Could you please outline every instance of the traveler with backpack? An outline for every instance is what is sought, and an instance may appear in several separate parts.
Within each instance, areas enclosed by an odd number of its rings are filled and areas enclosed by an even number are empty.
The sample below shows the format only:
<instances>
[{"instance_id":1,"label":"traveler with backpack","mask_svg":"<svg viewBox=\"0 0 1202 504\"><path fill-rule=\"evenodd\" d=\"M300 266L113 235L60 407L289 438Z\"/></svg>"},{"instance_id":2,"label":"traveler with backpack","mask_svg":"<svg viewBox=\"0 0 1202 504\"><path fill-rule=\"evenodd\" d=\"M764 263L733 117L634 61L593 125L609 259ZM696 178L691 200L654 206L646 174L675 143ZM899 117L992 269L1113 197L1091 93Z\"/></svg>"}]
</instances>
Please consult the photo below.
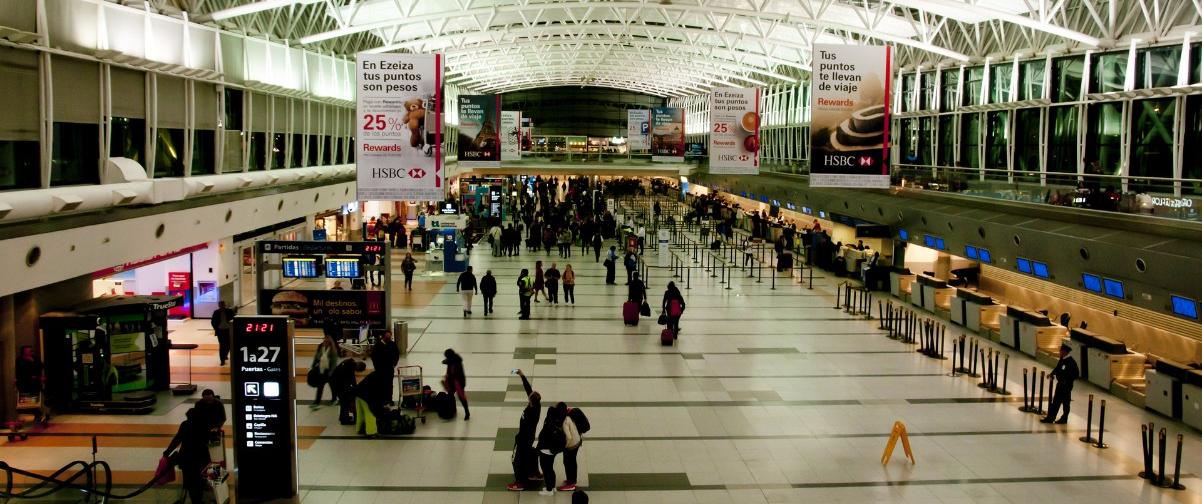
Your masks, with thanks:
<instances>
[{"instance_id":1,"label":"traveler with backpack","mask_svg":"<svg viewBox=\"0 0 1202 504\"><path fill-rule=\"evenodd\" d=\"M674 340L678 335L679 329L679 322L685 308L685 302L682 294L673 281L669 282L666 290L664 294L661 308L666 318L667 328L672 331Z\"/></svg>"},{"instance_id":2,"label":"traveler with backpack","mask_svg":"<svg viewBox=\"0 0 1202 504\"><path fill-rule=\"evenodd\" d=\"M556 488L560 491L575 491L577 487L577 480L578 472L577 457L583 441L583 434L587 433L591 427L587 418L580 409L567 407L566 403L560 402L555 407L566 412L563 422L563 429L565 436L565 446L563 451L566 476L564 484Z\"/></svg>"},{"instance_id":3,"label":"traveler with backpack","mask_svg":"<svg viewBox=\"0 0 1202 504\"><path fill-rule=\"evenodd\" d=\"M445 360L441 362L447 366L445 376L443 380L444 385L448 393L457 396L465 412L464 421L470 420L470 412L465 389L466 385L466 377L463 365L462 357L452 349L449 348L444 351Z\"/></svg>"},{"instance_id":4,"label":"traveler with backpack","mask_svg":"<svg viewBox=\"0 0 1202 504\"><path fill-rule=\"evenodd\" d=\"M550 496L554 495L556 478L554 470L554 462L557 455L565 450L567 443L566 435L564 431L564 421L567 417L566 407L561 407L564 403L560 403L555 406L549 407L546 414L543 425L538 437L537 448L544 479L544 490L540 491L540 495Z\"/></svg>"},{"instance_id":5,"label":"traveler with backpack","mask_svg":"<svg viewBox=\"0 0 1202 504\"><path fill-rule=\"evenodd\" d=\"M515 373L520 377L528 400L521 417L511 460L514 473L514 482L506 486L509 491L520 491L525 490L528 481L537 480L539 452L534 448L536 430L541 416L541 395L532 389L528 379L521 370L517 369Z\"/></svg>"}]
</instances>

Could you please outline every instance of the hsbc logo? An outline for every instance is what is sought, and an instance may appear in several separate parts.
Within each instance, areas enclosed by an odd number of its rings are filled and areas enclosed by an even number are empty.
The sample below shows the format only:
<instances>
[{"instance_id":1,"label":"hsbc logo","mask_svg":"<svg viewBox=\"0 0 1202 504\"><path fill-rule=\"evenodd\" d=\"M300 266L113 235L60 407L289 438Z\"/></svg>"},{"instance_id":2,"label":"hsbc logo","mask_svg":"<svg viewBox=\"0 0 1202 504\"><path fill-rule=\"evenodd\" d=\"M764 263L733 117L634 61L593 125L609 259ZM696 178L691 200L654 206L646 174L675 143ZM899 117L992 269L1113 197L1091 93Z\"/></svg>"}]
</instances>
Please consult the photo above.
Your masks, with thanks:
<instances>
[{"instance_id":1,"label":"hsbc logo","mask_svg":"<svg viewBox=\"0 0 1202 504\"><path fill-rule=\"evenodd\" d=\"M418 168L413 168L408 171L409 178L418 179L423 178L426 174L425 170Z\"/></svg>"},{"instance_id":2,"label":"hsbc logo","mask_svg":"<svg viewBox=\"0 0 1202 504\"><path fill-rule=\"evenodd\" d=\"M871 167L873 164L873 158L868 156L861 156L859 159L859 164L863 167Z\"/></svg>"}]
</instances>

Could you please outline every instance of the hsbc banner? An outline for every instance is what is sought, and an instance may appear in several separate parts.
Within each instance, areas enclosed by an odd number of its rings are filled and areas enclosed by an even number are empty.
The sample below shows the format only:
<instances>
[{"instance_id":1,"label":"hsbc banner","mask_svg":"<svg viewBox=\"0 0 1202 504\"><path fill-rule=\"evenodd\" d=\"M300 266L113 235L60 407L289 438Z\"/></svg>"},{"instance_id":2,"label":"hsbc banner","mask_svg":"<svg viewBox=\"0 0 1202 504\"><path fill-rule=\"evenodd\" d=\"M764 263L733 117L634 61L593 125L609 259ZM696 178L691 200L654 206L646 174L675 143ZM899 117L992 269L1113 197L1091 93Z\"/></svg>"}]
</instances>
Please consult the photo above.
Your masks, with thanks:
<instances>
[{"instance_id":1,"label":"hsbc banner","mask_svg":"<svg viewBox=\"0 0 1202 504\"><path fill-rule=\"evenodd\" d=\"M759 102L759 89L727 88L715 88L710 95L709 105L710 115L709 156L709 166L711 174L757 175L759 168L760 123L758 110Z\"/></svg>"},{"instance_id":2,"label":"hsbc banner","mask_svg":"<svg viewBox=\"0 0 1202 504\"><path fill-rule=\"evenodd\" d=\"M469 168L499 168L501 164L501 99L500 95L460 95L459 102L458 166Z\"/></svg>"},{"instance_id":3,"label":"hsbc banner","mask_svg":"<svg viewBox=\"0 0 1202 504\"><path fill-rule=\"evenodd\" d=\"M811 169L810 187L888 188L890 183L888 160L889 149L891 48L885 46L838 45L815 44L813 48L812 73Z\"/></svg>"},{"instance_id":4,"label":"hsbc banner","mask_svg":"<svg viewBox=\"0 0 1202 504\"><path fill-rule=\"evenodd\" d=\"M441 116L442 108L441 85L442 67L441 54L370 54L357 54L357 200L443 200L441 136Z\"/></svg>"},{"instance_id":5,"label":"hsbc banner","mask_svg":"<svg viewBox=\"0 0 1202 504\"><path fill-rule=\"evenodd\" d=\"M628 109L628 137L627 144L629 150L644 151L650 149L650 141L649 137L650 129L650 110L644 109Z\"/></svg>"},{"instance_id":6,"label":"hsbc banner","mask_svg":"<svg viewBox=\"0 0 1202 504\"><path fill-rule=\"evenodd\" d=\"M521 160L521 149L522 133L520 124L521 122L521 115L519 111L501 111L501 130L503 134L501 145L501 161Z\"/></svg>"},{"instance_id":7,"label":"hsbc banner","mask_svg":"<svg viewBox=\"0 0 1202 504\"><path fill-rule=\"evenodd\" d=\"M685 154L685 129L684 108L658 107L651 109L651 146L653 162L683 162Z\"/></svg>"}]
</instances>

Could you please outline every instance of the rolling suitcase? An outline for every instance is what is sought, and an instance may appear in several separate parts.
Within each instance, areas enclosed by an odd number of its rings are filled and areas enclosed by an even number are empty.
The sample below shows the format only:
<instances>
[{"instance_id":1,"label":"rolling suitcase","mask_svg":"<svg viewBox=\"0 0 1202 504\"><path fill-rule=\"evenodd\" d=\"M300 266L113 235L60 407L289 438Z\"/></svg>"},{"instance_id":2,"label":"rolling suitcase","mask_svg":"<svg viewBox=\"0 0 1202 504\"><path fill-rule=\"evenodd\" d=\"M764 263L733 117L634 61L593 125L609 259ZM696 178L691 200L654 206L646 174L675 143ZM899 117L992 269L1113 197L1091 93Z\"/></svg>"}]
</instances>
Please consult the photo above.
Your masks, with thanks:
<instances>
[{"instance_id":1,"label":"rolling suitcase","mask_svg":"<svg viewBox=\"0 0 1202 504\"><path fill-rule=\"evenodd\" d=\"M672 346L675 338L673 331L669 328L664 328L661 332L660 339L661 337L661 346Z\"/></svg>"},{"instance_id":2,"label":"rolling suitcase","mask_svg":"<svg viewBox=\"0 0 1202 504\"><path fill-rule=\"evenodd\" d=\"M637 326L639 321L639 313L640 305L628 300L622 307L622 314L625 325L632 326Z\"/></svg>"}]
</instances>

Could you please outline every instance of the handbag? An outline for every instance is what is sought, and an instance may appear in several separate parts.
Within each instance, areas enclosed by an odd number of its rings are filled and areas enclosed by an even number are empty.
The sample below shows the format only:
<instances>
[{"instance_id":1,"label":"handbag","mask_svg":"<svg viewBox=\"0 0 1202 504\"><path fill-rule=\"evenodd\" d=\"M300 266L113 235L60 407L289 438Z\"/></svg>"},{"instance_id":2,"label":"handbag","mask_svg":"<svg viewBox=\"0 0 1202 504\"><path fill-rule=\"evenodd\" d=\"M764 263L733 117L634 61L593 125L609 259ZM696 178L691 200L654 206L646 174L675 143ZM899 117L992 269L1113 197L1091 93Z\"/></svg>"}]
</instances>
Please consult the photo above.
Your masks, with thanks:
<instances>
[{"instance_id":1,"label":"handbag","mask_svg":"<svg viewBox=\"0 0 1202 504\"><path fill-rule=\"evenodd\" d=\"M324 377L318 367L314 366L309 369L306 379L309 386L316 388L324 384Z\"/></svg>"},{"instance_id":2,"label":"handbag","mask_svg":"<svg viewBox=\"0 0 1202 504\"><path fill-rule=\"evenodd\" d=\"M668 322L668 318L666 314L661 312L661 313L658 318L657 323L660 325L666 325Z\"/></svg>"},{"instance_id":3,"label":"handbag","mask_svg":"<svg viewBox=\"0 0 1202 504\"><path fill-rule=\"evenodd\" d=\"M641 304L640 310L640 314L643 316L647 316L648 318L651 314L651 312L649 304L645 301Z\"/></svg>"},{"instance_id":4,"label":"handbag","mask_svg":"<svg viewBox=\"0 0 1202 504\"><path fill-rule=\"evenodd\" d=\"M174 482L176 478L174 467L169 456L163 455L159 461L153 477L154 486L162 486Z\"/></svg>"}]
</instances>

